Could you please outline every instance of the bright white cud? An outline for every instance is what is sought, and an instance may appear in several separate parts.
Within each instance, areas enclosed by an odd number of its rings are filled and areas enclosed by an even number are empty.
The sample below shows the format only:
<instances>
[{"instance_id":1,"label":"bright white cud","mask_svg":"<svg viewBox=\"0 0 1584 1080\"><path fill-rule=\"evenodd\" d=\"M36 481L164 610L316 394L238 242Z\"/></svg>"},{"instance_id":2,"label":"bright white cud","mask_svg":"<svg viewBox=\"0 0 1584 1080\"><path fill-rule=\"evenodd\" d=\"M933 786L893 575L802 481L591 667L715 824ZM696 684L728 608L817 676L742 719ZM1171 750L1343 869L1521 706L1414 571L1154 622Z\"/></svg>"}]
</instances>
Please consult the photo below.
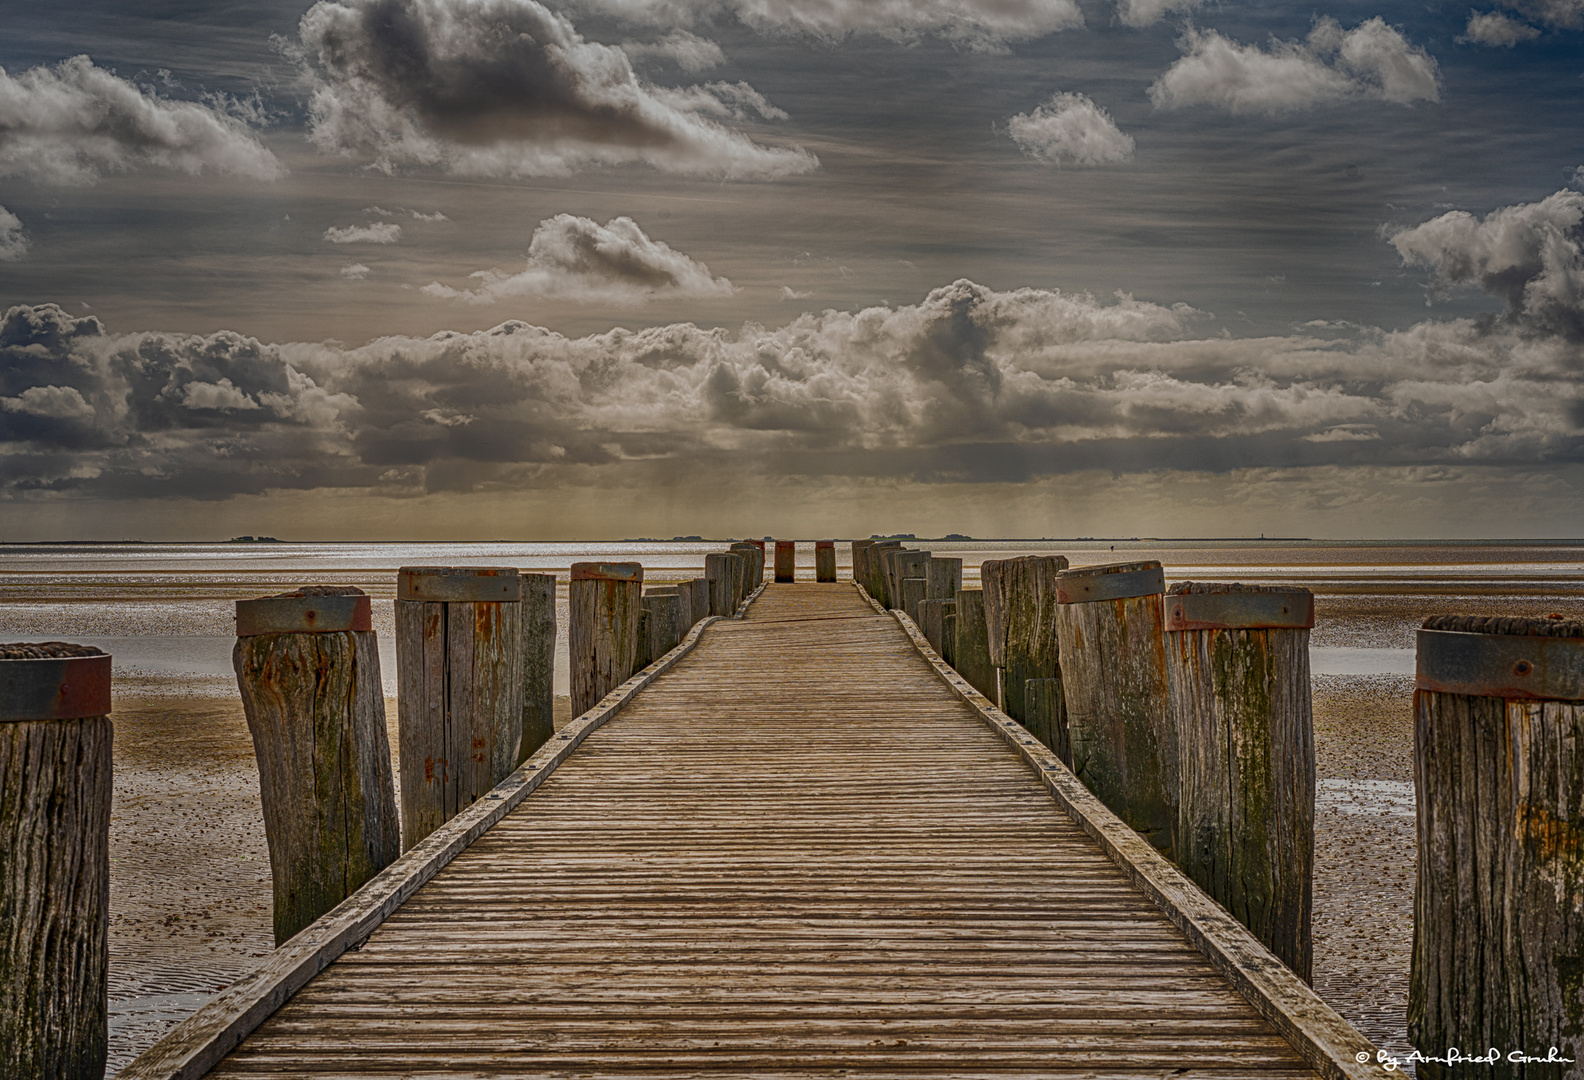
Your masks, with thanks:
<instances>
[{"instance_id":1,"label":"bright white cud","mask_svg":"<svg viewBox=\"0 0 1584 1080\"><path fill-rule=\"evenodd\" d=\"M1349 98L1369 98L1401 104L1439 100L1439 71L1435 59L1377 16L1345 32L1334 19L1320 18L1305 41L1272 41L1268 48L1239 44L1212 30L1189 29L1178 43L1184 55L1153 82L1147 92L1155 106L1164 110L1203 105L1236 114L1281 114Z\"/></svg>"},{"instance_id":2,"label":"bright white cud","mask_svg":"<svg viewBox=\"0 0 1584 1080\"><path fill-rule=\"evenodd\" d=\"M208 172L269 181L285 175L286 170L240 118L199 102L169 100L95 65L84 54L50 67L37 66L13 76L0 67L0 175L21 177L45 184L83 185L108 174L157 167L188 174Z\"/></svg>"},{"instance_id":3,"label":"bright white cud","mask_svg":"<svg viewBox=\"0 0 1584 1080\"><path fill-rule=\"evenodd\" d=\"M1135 147L1134 139L1120 130L1107 112L1085 95L1074 93L1057 93L1047 102L1026 113L1016 114L1008 120L1008 133L1027 154L1037 159L1057 164L1067 163L1090 166L1126 161L1132 157Z\"/></svg>"},{"instance_id":4,"label":"bright white cud","mask_svg":"<svg viewBox=\"0 0 1584 1080\"><path fill-rule=\"evenodd\" d=\"M630 217L617 217L602 225L588 218L562 213L539 224L530 242L526 267L510 274L499 270L477 271L471 276L480 283L476 288L459 290L434 281L421 290L428 295L485 304L512 297L559 299L577 302L638 306L655 299L729 297L735 290L729 279L713 276L706 265L649 236Z\"/></svg>"}]
</instances>

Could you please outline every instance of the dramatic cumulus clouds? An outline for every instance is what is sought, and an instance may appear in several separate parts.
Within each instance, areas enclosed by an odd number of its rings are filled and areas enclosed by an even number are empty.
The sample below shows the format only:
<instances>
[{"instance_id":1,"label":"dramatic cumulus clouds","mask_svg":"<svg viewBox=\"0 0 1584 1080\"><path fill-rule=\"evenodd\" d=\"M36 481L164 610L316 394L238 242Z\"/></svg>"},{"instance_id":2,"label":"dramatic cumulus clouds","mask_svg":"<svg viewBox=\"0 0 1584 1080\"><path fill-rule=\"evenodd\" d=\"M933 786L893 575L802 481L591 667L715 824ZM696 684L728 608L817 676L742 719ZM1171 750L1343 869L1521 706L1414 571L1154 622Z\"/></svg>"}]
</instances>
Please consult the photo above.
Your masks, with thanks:
<instances>
[{"instance_id":1,"label":"dramatic cumulus clouds","mask_svg":"<svg viewBox=\"0 0 1584 1080\"><path fill-rule=\"evenodd\" d=\"M401 226L393 222L374 222L366 224L327 228L323 236L326 241L336 244L360 243L391 244L397 242L402 234Z\"/></svg>"},{"instance_id":2,"label":"dramatic cumulus clouds","mask_svg":"<svg viewBox=\"0 0 1584 1080\"><path fill-rule=\"evenodd\" d=\"M718 44L683 29L676 29L652 42L622 41L620 48L634 60L653 58L669 60L688 74L697 74L725 63L725 54Z\"/></svg>"},{"instance_id":3,"label":"dramatic cumulus clouds","mask_svg":"<svg viewBox=\"0 0 1584 1080\"><path fill-rule=\"evenodd\" d=\"M24 234L23 225L19 218L4 207L0 205L0 261L12 261L20 259L25 255L28 247L28 240Z\"/></svg>"},{"instance_id":4,"label":"dramatic cumulus clouds","mask_svg":"<svg viewBox=\"0 0 1584 1080\"><path fill-rule=\"evenodd\" d=\"M1218 108L1234 114L1280 114L1347 98L1370 98L1404 105L1439 100L1438 64L1426 51L1408 42L1400 32L1376 16L1345 32L1334 19L1320 18L1305 41L1272 40L1268 48L1236 43L1213 30L1203 31L1190 27L1178 43L1184 55L1153 82L1147 91L1156 108L1172 109L1198 105Z\"/></svg>"},{"instance_id":5,"label":"dramatic cumulus clouds","mask_svg":"<svg viewBox=\"0 0 1584 1080\"><path fill-rule=\"evenodd\" d=\"M630 217L616 217L603 226L588 218L562 213L539 224L530 242L526 268L510 274L497 270L479 271L470 276L481 282L476 289L458 290L436 282L422 288L425 294L483 304L511 297L551 298L634 307L655 299L687 299L729 296L735 291L729 279L712 276L708 266L648 236Z\"/></svg>"},{"instance_id":6,"label":"dramatic cumulus clouds","mask_svg":"<svg viewBox=\"0 0 1584 1080\"><path fill-rule=\"evenodd\" d=\"M938 37L970 48L997 51L1012 43L1083 26L1083 15L1076 0L576 0L581 7L632 21L657 26L688 24L730 16L763 33L802 33L826 40L838 40L853 35L875 35L899 41L914 41L926 36ZM1141 0L1151 5L1162 0Z\"/></svg>"},{"instance_id":7,"label":"dramatic cumulus clouds","mask_svg":"<svg viewBox=\"0 0 1584 1080\"><path fill-rule=\"evenodd\" d=\"M1116 11L1118 20L1125 25L1133 27L1144 27L1152 25L1169 13L1192 11L1202 6L1203 0L1117 0Z\"/></svg>"},{"instance_id":8,"label":"dramatic cumulus clouds","mask_svg":"<svg viewBox=\"0 0 1584 1080\"><path fill-rule=\"evenodd\" d=\"M1465 33L1458 41L1498 47L1512 47L1522 41L1534 40L1541 32L1533 27L1495 11L1486 13L1471 12Z\"/></svg>"},{"instance_id":9,"label":"dramatic cumulus clouds","mask_svg":"<svg viewBox=\"0 0 1584 1080\"><path fill-rule=\"evenodd\" d=\"M1584 342L1584 209L1584 193L1564 189L1539 202L1499 208L1480 219L1464 211L1454 211L1392 235L1390 240L1407 263L1431 269L1434 286L1473 285L1506 302L1508 320L1531 331Z\"/></svg>"},{"instance_id":10,"label":"dramatic cumulus clouds","mask_svg":"<svg viewBox=\"0 0 1584 1080\"><path fill-rule=\"evenodd\" d=\"M512 177L559 174L584 166L641 162L666 171L722 177L771 177L812 170L818 161L803 149L766 146L702 112L721 110L718 96L663 93L639 80L623 49L583 39L568 19L532 0L320 0L302 17L299 34L313 73L310 138L324 150L367 157L386 170L405 163L442 166L462 174Z\"/></svg>"},{"instance_id":11,"label":"dramatic cumulus clouds","mask_svg":"<svg viewBox=\"0 0 1584 1080\"><path fill-rule=\"evenodd\" d=\"M683 483L707 460L761 463L781 476L902 478L932 482L1007 482L1095 469L1223 472L1240 468L1522 466L1582 460L1580 346L1551 301L1519 290L1526 326L1429 321L1397 333L1363 330L1242 339L1223 337L1207 314L1188 307L1038 289L995 291L962 279L913 304L803 314L778 327L708 328L682 323L572 338L515 320L483 332L383 338L353 349L333 343L266 344L244 336L120 333L51 305L11 308L0 327L0 498L208 496L300 488L366 489L392 494L561 485L600 469ZM1549 297L1578 282L1576 262L1523 261L1549 227L1567 239L1578 211L1554 197L1513 219L1486 220L1436 240L1435 221L1397 237L1406 258L1434 263L1449 280L1476 279L1498 292L1525 273Z\"/></svg>"},{"instance_id":12,"label":"dramatic cumulus clouds","mask_svg":"<svg viewBox=\"0 0 1584 1080\"><path fill-rule=\"evenodd\" d=\"M96 65L86 56L75 56L52 67L38 66L13 77L0 67L0 176L15 176L50 184L88 184L106 174L153 167L197 175L205 171L270 181L285 174L284 167L237 116L204 103L167 100Z\"/></svg>"},{"instance_id":13,"label":"dramatic cumulus clouds","mask_svg":"<svg viewBox=\"0 0 1584 1080\"><path fill-rule=\"evenodd\" d=\"M1074 93L1057 93L1046 103L1027 113L1016 114L1008 120L1008 133L1024 152L1037 159L1058 164L1096 165L1126 161L1132 157L1135 146L1132 137L1120 131L1108 113L1085 95Z\"/></svg>"}]
</instances>

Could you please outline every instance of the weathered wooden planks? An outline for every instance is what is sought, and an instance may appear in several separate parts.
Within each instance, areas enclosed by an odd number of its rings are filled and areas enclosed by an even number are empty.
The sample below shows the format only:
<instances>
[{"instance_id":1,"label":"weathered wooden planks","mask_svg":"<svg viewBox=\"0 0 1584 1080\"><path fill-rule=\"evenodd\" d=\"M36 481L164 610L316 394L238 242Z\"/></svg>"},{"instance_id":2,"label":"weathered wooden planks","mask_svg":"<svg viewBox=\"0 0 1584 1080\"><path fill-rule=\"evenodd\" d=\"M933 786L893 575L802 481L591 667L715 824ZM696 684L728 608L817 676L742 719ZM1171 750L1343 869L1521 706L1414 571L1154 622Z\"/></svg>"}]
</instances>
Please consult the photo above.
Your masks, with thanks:
<instances>
[{"instance_id":1,"label":"weathered wooden planks","mask_svg":"<svg viewBox=\"0 0 1584 1080\"><path fill-rule=\"evenodd\" d=\"M55 642L0 646L0 1077L102 1080L107 1057L107 961L109 846L112 787L111 657L94 648Z\"/></svg>"},{"instance_id":2,"label":"weathered wooden planks","mask_svg":"<svg viewBox=\"0 0 1584 1080\"><path fill-rule=\"evenodd\" d=\"M1040 775L1044 788L1125 875L1180 930L1189 938L1262 1017L1269 1021L1325 1080L1373 1080L1381 1074L1374 1047L1255 939L1245 927L1199 889L1146 840L1112 813L1054 754L932 654L916 628L904 623L904 630L958 698Z\"/></svg>"},{"instance_id":3,"label":"weathered wooden planks","mask_svg":"<svg viewBox=\"0 0 1584 1080\"><path fill-rule=\"evenodd\" d=\"M1045 795L1036 776L937 681L890 619L873 615L849 585L770 586L742 623L715 623L699 646L570 758L544 785L392 915L364 944L324 971L213 1072L217 1076L567 1075L916 1076L920 1074L1295 1077L1313 1073Z\"/></svg>"},{"instance_id":4,"label":"weathered wooden planks","mask_svg":"<svg viewBox=\"0 0 1584 1080\"><path fill-rule=\"evenodd\" d=\"M273 879L273 920L277 946L329 911L400 855L401 847L377 640L369 625L369 599L355 588L312 586L274 597L238 602L238 637L232 658L259 771L260 793ZM354 619L325 621L320 608L348 599L354 600Z\"/></svg>"}]
</instances>

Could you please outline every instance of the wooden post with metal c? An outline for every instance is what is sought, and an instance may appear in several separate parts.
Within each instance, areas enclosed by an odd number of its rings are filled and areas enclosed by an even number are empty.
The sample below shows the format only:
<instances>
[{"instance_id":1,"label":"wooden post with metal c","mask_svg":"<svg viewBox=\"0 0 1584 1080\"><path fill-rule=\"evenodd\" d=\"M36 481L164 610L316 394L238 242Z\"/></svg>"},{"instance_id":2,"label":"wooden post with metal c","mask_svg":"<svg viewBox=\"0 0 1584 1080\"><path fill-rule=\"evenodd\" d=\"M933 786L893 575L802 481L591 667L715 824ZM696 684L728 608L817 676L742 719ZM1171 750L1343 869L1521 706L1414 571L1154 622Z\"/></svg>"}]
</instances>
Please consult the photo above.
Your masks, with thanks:
<instances>
[{"instance_id":1,"label":"wooden post with metal c","mask_svg":"<svg viewBox=\"0 0 1584 1080\"><path fill-rule=\"evenodd\" d=\"M815 582L833 582L837 581L835 541L830 540L821 540L815 542Z\"/></svg>"},{"instance_id":2,"label":"wooden post with metal c","mask_svg":"<svg viewBox=\"0 0 1584 1080\"><path fill-rule=\"evenodd\" d=\"M1176 861L1183 872L1242 923L1298 976L1309 982L1312 969L1311 912L1316 771L1308 647L1315 606L1309 590L1251 585L1183 582L1172 585L1164 600L1167 675L1179 744L1180 778Z\"/></svg>"},{"instance_id":3,"label":"wooden post with metal c","mask_svg":"<svg viewBox=\"0 0 1584 1080\"><path fill-rule=\"evenodd\" d=\"M775 550L774 579L776 583L791 583L795 581L795 569L796 547L795 541L789 540L775 540Z\"/></svg>"},{"instance_id":4,"label":"wooden post with metal c","mask_svg":"<svg viewBox=\"0 0 1584 1080\"><path fill-rule=\"evenodd\" d=\"M395 610L397 658L402 846L407 851L517 768L523 728L520 578L515 567L404 567L399 570Z\"/></svg>"},{"instance_id":5,"label":"wooden post with metal c","mask_svg":"<svg viewBox=\"0 0 1584 1080\"><path fill-rule=\"evenodd\" d=\"M1143 561L1071 569L1056 576L1056 626L1073 771L1114 813L1170 858L1175 858L1179 783L1179 742L1167 684L1162 605L1164 577L1160 562Z\"/></svg>"},{"instance_id":6,"label":"wooden post with metal c","mask_svg":"<svg viewBox=\"0 0 1584 1080\"><path fill-rule=\"evenodd\" d=\"M1472 1054L1496 1047L1500 1059L1477 1067L1479 1076L1507 1080L1574 1079L1584 1057L1584 781L1584 622L1547 618L1492 618L1444 616L1427 620L1419 632L1414 706L1418 844L1413 948L1408 1007L1408 1039L1424 1056L1445 1058L1453 1046ZM1419 1060L1418 1076L1434 1080L1477 1075L1473 1067Z\"/></svg>"},{"instance_id":7,"label":"wooden post with metal c","mask_svg":"<svg viewBox=\"0 0 1584 1080\"><path fill-rule=\"evenodd\" d=\"M92 647L55 642L0 645L0 917L0 1077L103 1080L108 1046L107 966L109 846L112 787L111 657Z\"/></svg>"},{"instance_id":8,"label":"wooden post with metal c","mask_svg":"<svg viewBox=\"0 0 1584 1080\"><path fill-rule=\"evenodd\" d=\"M572 714L577 717L591 708L636 671L639 651L639 613L642 609L643 566L638 562L581 562L572 564L569 597L569 650ZM729 603L730 567L721 563L721 577L712 582L712 592L716 582L723 583ZM710 555L709 559L740 560L734 555Z\"/></svg>"},{"instance_id":9,"label":"wooden post with metal c","mask_svg":"<svg viewBox=\"0 0 1584 1080\"><path fill-rule=\"evenodd\" d=\"M556 642L556 577L552 574L520 573L523 710L522 735L516 762L520 765L554 735L554 654Z\"/></svg>"},{"instance_id":10,"label":"wooden post with metal c","mask_svg":"<svg viewBox=\"0 0 1584 1080\"><path fill-rule=\"evenodd\" d=\"M400 855L401 847L377 640L372 628L369 597L354 587L311 586L276 596L237 602L233 664L258 766L261 801L273 881L273 923L277 947L330 910Z\"/></svg>"}]
</instances>

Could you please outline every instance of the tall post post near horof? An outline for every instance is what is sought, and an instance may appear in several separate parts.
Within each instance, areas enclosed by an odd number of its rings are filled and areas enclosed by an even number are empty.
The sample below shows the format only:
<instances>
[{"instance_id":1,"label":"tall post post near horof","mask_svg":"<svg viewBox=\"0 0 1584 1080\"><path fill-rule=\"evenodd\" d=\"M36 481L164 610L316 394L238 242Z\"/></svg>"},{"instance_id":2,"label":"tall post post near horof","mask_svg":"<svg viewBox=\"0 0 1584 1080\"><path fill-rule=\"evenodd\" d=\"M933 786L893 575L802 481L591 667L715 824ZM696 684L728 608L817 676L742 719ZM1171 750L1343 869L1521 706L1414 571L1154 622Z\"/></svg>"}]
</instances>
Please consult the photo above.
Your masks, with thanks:
<instances>
[{"instance_id":1,"label":"tall post post near horof","mask_svg":"<svg viewBox=\"0 0 1584 1080\"><path fill-rule=\"evenodd\" d=\"M918 605L925 598L927 583L924 577L905 577L900 580L901 609L917 625L919 617Z\"/></svg>"},{"instance_id":2,"label":"tall post post near horof","mask_svg":"<svg viewBox=\"0 0 1584 1080\"><path fill-rule=\"evenodd\" d=\"M880 593L875 597L889 610L895 610L899 601L896 589L894 567L895 561L904 550L899 546L878 548L878 564L876 570Z\"/></svg>"},{"instance_id":3,"label":"tall post post near horof","mask_svg":"<svg viewBox=\"0 0 1584 1080\"><path fill-rule=\"evenodd\" d=\"M1062 680L1058 678L1036 678L1024 680L1025 726L1040 742L1053 748L1057 754L1065 760L1071 756L1062 722L1065 717Z\"/></svg>"},{"instance_id":4,"label":"tall post post near horof","mask_svg":"<svg viewBox=\"0 0 1584 1080\"><path fill-rule=\"evenodd\" d=\"M515 567L404 567L399 570L395 610L398 681L398 716L402 849L413 848L439 826L480 797L517 767L523 726L520 579Z\"/></svg>"},{"instance_id":5,"label":"tall post post near horof","mask_svg":"<svg viewBox=\"0 0 1584 1080\"><path fill-rule=\"evenodd\" d=\"M1058 555L1045 556L1027 556L1008 560L988 561L981 571L986 607L987 628L997 628L1001 655L1000 706L1012 719L1028 726L1024 684L1029 679L1062 678L1056 618L1056 579L1068 566L1066 558ZM1060 756L1065 725L1059 715L1048 727L1054 742L1051 746Z\"/></svg>"},{"instance_id":6,"label":"tall post post near horof","mask_svg":"<svg viewBox=\"0 0 1584 1080\"><path fill-rule=\"evenodd\" d=\"M642 596L642 604L647 614L646 627L648 638L647 656L649 664L664 656L677 646L685 632L682 627L683 620L680 597L675 590L651 590Z\"/></svg>"},{"instance_id":7,"label":"tall post post near horof","mask_svg":"<svg viewBox=\"0 0 1584 1080\"><path fill-rule=\"evenodd\" d=\"M986 624L986 605L982 588L960 589L956 594L955 617L955 643L951 664L965 680L993 703L997 697L996 670L990 661L988 632Z\"/></svg>"},{"instance_id":8,"label":"tall post post near horof","mask_svg":"<svg viewBox=\"0 0 1584 1080\"><path fill-rule=\"evenodd\" d=\"M891 608L886 559L889 553L900 549L900 540L875 540L867 558L867 572L866 587L872 597L884 607Z\"/></svg>"},{"instance_id":9,"label":"tall post post near horof","mask_svg":"<svg viewBox=\"0 0 1584 1080\"><path fill-rule=\"evenodd\" d=\"M1005 626L1006 604L1004 593L1007 576L1003 571L1003 564L1010 560L985 560L981 563L980 574L982 598L982 609L986 625L987 653L990 665L997 672L991 681L999 687L999 673L1005 664ZM999 696L997 691L986 692L986 696L999 706Z\"/></svg>"},{"instance_id":10,"label":"tall post post near horof","mask_svg":"<svg viewBox=\"0 0 1584 1080\"><path fill-rule=\"evenodd\" d=\"M1314 599L1307 590L1250 585L1182 582L1173 585L1164 600L1167 674L1179 742L1180 778L1176 861L1181 869L1306 982L1312 973L1311 905L1316 771L1308 644L1314 621Z\"/></svg>"},{"instance_id":11,"label":"tall post post near horof","mask_svg":"<svg viewBox=\"0 0 1584 1080\"><path fill-rule=\"evenodd\" d=\"M867 592L868 568L868 559L874 547L874 539L862 539L851 541L851 572L852 580L864 586Z\"/></svg>"},{"instance_id":12,"label":"tall post post near horof","mask_svg":"<svg viewBox=\"0 0 1584 1080\"><path fill-rule=\"evenodd\" d=\"M944 633L945 618L955 611L955 599L931 599L926 596L918 602L918 626L931 646L942 659L946 659L946 639Z\"/></svg>"},{"instance_id":13,"label":"tall post post near horof","mask_svg":"<svg viewBox=\"0 0 1584 1080\"><path fill-rule=\"evenodd\" d=\"M553 574L519 573L520 584L523 704L522 735L516 762L520 765L554 735L554 654L556 642L556 579Z\"/></svg>"},{"instance_id":14,"label":"tall post post near horof","mask_svg":"<svg viewBox=\"0 0 1584 1080\"><path fill-rule=\"evenodd\" d=\"M764 570L766 563L766 542L762 539L750 539L745 542L756 548L753 566L753 588L757 589L764 582Z\"/></svg>"},{"instance_id":15,"label":"tall post post near horof","mask_svg":"<svg viewBox=\"0 0 1584 1080\"><path fill-rule=\"evenodd\" d=\"M92 647L55 643L0 645L0 1076L70 1080L103 1080L108 1046L107 966L109 837L112 791L111 657Z\"/></svg>"},{"instance_id":16,"label":"tall post post near horof","mask_svg":"<svg viewBox=\"0 0 1584 1080\"><path fill-rule=\"evenodd\" d=\"M927 583L926 598L933 599L955 601L955 594L962 586L962 559L955 557L939 557L931 556L926 564L925 575Z\"/></svg>"},{"instance_id":17,"label":"tall post post near horof","mask_svg":"<svg viewBox=\"0 0 1584 1080\"><path fill-rule=\"evenodd\" d=\"M739 542L730 545L729 552L738 555L743 561L741 594L739 601L752 593L760 582L757 572L757 560L761 550L749 542Z\"/></svg>"},{"instance_id":18,"label":"tall post post near horof","mask_svg":"<svg viewBox=\"0 0 1584 1080\"><path fill-rule=\"evenodd\" d=\"M942 626L941 634L942 638L941 658L950 666L956 668L956 637L957 617L955 613L955 600L949 612L943 613L941 620Z\"/></svg>"},{"instance_id":19,"label":"tall post post near horof","mask_svg":"<svg viewBox=\"0 0 1584 1080\"><path fill-rule=\"evenodd\" d=\"M679 639L690 630L694 622L691 616L691 591L685 582L676 585L647 587L644 591L644 597L669 595L677 597Z\"/></svg>"},{"instance_id":20,"label":"tall post post near horof","mask_svg":"<svg viewBox=\"0 0 1584 1080\"><path fill-rule=\"evenodd\" d=\"M571 712L576 716L586 712L634 673L639 652L639 613L642 609L643 566L638 562L582 562L572 564L569 598L569 654L571 685ZM729 603L730 568L723 566L722 572ZM725 554L722 559L738 559Z\"/></svg>"},{"instance_id":21,"label":"tall post post near horof","mask_svg":"<svg viewBox=\"0 0 1584 1080\"><path fill-rule=\"evenodd\" d=\"M796 543L791 540L775 540L775 552L774 579L776 583L791 583L795 581Z\"/></svg>"},{"instance_id":22,"label":"tall post post near horof","mask_svg":"<svg viewBox=\"0 0 1584 1080\"><path fill-rule=\"evenodd\" d=\"M900 549L888 560L892 574L891 591L893 608L909 612L911 618L913 613L905 606L902 581L907 578L915 578L925 582L931 552L912 549Z\"/></svg>"},{"instance_id":23,"label":"tall post post near horof","mask_svg":"<svg viewBox=\"0 0 1584 1080\"><path fill-rule=\"evenodd\" d=\"M679 587L689 592L689 616L691 620L689 628L711 615L711 592L710 583L707 578L695 578L681 583Z\"/></svg>"},{"instance_id":24,"label":"tall post post near horof","mask_svg":"<svg viewBox=\"0 0 1584 1080\"><path fill-rule=\"evenodd\" d=\"M740 557L729 553L709 553L705 559L705 578L708 583L708 615L730 617L736 610L736 581L740 573Z\"/></svg>"},{"instance_id":25,"label":"tall post post near horof","mask_svg":"<svg viewBox=\"0 0 1584 1080\"><path fill-rule=\"evenodd\" d=\"M649 620L650 610L642 601L641 596L636 613L636 636L637 646L632 665L633 672L640 671L651 663L653 658L650 652Z\"/></svg>"},{"instance_id":26,"label":"tall post post near horof","mask_svg":"<svg viewBox=\"0 0 1584 1080\"><path fill-rule=\"evenodd\" d=\"M1175 858L1179 791L1179 741L1167 680L1162 602L1164 577L1160 562L1142 561L1073 569L1057 575L1057 635L1073 771L1115 814L1170 858Z\"/></svg>"},{"instance_id":27,"label":"tall post post near horof","mask_svg":"<svg viewBox=\"0 0 1584 1080\"><path fill-rule=\"evenodd\" d=\"M237 602L234 667L259 771L261 801L273 881L273 920L276 945L281 945L350 895L400 855L401 845L376 634L372 630L369 597L354 587L311 586L277 596Z\"/></svg>"},{"instance_id":28,"label":"tall post post near horof","mask_svg":"<svg viewBox=\"0 0 1584 1080\"><path fill-rule=\"evenodd\" d=\"M1445 1058L1449 1047L1501 1051L1498 1063L1477 1066L1479 1076L1515 1080L1577 1078L1584 1053L1584 759L1584 621L1444 616L1427 620L1419 632L1414 710L1418 846L1413 947L1408 1006L1408 1039L1426 1056ZM1428 1080L1474 1076L1474 1067L1420 1060L1415 1067ZM1514 1061L1514 1053L1539 1061Z\"/></svg>"},{"instance_id":29,"label":"tall post post near horof","mask_svg":"<svg viewBox=\"0 0 1584 1080\"><path fill-rule=\"evenodd\" d=\"M830 540L821 540L815 542L815 582L833 582L837 581L835 541Z\"/></svg>"}]
</instances>

